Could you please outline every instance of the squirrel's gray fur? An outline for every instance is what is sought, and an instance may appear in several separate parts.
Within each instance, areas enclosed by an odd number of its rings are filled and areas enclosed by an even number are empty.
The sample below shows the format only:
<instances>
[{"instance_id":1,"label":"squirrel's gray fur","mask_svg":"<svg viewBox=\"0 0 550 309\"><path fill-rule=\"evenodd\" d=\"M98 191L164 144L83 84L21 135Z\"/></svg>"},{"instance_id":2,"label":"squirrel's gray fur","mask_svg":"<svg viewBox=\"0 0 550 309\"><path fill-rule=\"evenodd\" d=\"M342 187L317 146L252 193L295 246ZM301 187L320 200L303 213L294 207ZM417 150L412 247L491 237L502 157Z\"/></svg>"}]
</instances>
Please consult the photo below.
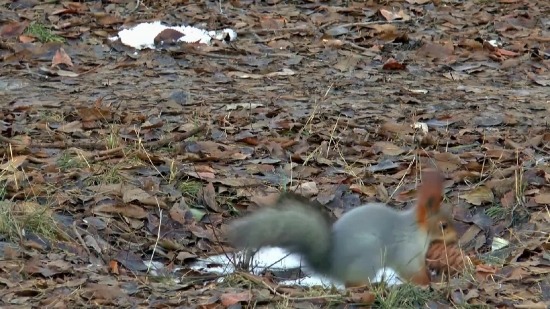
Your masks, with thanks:
<instances>
[{"instance_id":1,"label":"squirrel's gray fur","mask_svg":"<svg viewBox=\"0 0 550 309\"><path fill-rule=\"evenodd\" d=\"M330 258L328 258L332 251L332 240L331 223L328 217L320 210L297 195L288 193L281 196L275 206L263 209L243 218L236 220L231 224L228 235L228 240L235 246L241 248L256 248L272 246L280 247L303 256L309 266L320 273L329 274L332 267Z\"/></svg>"}]
</instances>

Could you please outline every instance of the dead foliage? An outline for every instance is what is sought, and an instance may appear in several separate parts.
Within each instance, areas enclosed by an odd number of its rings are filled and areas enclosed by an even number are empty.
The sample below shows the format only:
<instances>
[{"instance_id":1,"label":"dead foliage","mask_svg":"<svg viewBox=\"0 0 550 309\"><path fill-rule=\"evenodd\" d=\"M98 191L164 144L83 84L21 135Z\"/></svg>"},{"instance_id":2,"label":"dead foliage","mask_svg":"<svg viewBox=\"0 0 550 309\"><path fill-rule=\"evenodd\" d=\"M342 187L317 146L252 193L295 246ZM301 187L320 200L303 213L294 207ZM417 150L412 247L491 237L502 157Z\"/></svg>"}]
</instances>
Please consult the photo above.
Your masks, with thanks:
<instances>
[{"instance_id":1,"label":"dead foliage","mask_svg":"<svg viewBox=\"0 0 550 309\"><path fill-rule=\"evenodd\" d=\"M550 80L548 1L515 0L293 1L0 1L0 206L2 306L25 305L51 308L98 307L186 307L209 308L244 306L316 307L361 302L394 308L487 306L501 308L547 308L550 304L550 219L548 99ZM437 165L447 175L445 203L454 206L454 217L461 230L460 250L478 261L446 282L435 283L432 295L411 286L348 294L297 287L282 289L264 277L235 284L219 283L214 275L189 269L190 260L231 250L222 242L224 225L231 217L269 204L282 190L293 190L320 202L337 217L350 208L368 201L383 201L400 208L413 203L420 170ZM172 45L161 50L136 51L110 39L122 27L150 20L198 25L213 29L234 28L240 35L232 44ZM451 251L452 265L461 268L458 251Z\"/></svg>"}]
</instances>

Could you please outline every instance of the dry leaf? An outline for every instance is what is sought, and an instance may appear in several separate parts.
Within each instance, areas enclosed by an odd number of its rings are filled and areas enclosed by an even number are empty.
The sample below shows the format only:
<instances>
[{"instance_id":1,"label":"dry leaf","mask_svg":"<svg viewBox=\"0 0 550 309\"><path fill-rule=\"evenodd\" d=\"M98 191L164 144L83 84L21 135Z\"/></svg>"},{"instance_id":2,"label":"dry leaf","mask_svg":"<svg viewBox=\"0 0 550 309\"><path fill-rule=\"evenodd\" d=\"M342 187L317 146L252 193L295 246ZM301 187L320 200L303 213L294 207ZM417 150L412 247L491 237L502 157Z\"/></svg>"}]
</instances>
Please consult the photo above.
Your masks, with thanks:
<instances>
[{"instance_id":1,"label":"dry leaf","mask_svg":"<svg viewBox=\"0 0 550 309\"><path fill-rule=\"evenodd\" d=\"M479 186L463 195L463 198L469 203L474 205L479 206L485 203L493 203L494 201L494 196L492 190L487 187L483 185Z\"/></svg>"},{"instance_id":2,"label":"dry leaf","mask_svg":"<svg viewBox=\"0 0 550 309\"><path fill-rule=\"evenodd\" d=\"M244 291L246 292L236 293L225 293L220 296L220 299L223 306L228 307L229 307L241 302L248 302L252 299L252 294L248 291Z\"/></svg>"},{"instance_id":3,"label":"dry leaf","mask_svg":"<svg viewBox=\"0 0 550 309\"><path fill-rule=\"evenodd\" d=\"M74 67L72 61L70 57L65 51L63 48L59 48L53 58L51 66L52 68L57 66L60 64L64 64L70 67Z\"/></svg>"},{"instance_id":4,"label":"dry leaf","mask_svg":"<svg viewBox=\"0 0 550 309\"><path fill-rule=\"evenodd\" d=\"M381 152L385 154L385 155L396 156L404 153L406 151L401 148L390 142L386 142L380 141L382 142L376 142L372 147L374 152Z\"/></svg>"},{"instance_id":5,"label":"dry leaf","mask_svg":"<svg viewBox=\"0 0 550 309\"><path fill-rule=\"evenodd\" d=\"M8 172L14 172L26 161L27 157L27 156L22 155L24 156L17 156L11 159L7 162L3 164L0 165L0 170L2 170Z\"/></svg>"},{"instance_id":6,"label":"dry leaf","mask_svg":"<svg viewBox=\"0 0 550 309\"><path fill-rule=\"evenodd\" d=\"M545 204L550 205L550 193L541 193L543 194L536 195L534 198L534 199L537 204Z\"/></svg>"}]
</instances>

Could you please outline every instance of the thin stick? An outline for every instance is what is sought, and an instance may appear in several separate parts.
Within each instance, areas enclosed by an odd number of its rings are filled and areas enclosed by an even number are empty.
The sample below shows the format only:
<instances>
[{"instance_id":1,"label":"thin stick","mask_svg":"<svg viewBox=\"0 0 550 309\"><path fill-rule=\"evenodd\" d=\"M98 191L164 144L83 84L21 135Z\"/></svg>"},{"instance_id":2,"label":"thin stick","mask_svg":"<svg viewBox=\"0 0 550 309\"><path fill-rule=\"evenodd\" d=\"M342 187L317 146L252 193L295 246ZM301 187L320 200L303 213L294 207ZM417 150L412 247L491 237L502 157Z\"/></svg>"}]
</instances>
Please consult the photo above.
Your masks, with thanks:
<instances>
[{"instance_id":1,"label":"thin stick","mask_svg":"<svg viewBox=\"0 0 550 309\"><path fill-rule=\"evenodd\" d=\"M153 251L150 258L147 270L147 274L149 273L152 265L152 261L158 245L160 238L160 234L162 223L162 210L160 207L157 197L155 195L155 200L156 200L159 211L159 222L157 236L154 246Z\"/></svg>"},{"instance_id":2,"label":"thin stick","mask_svg":"<svg viewBox=\"0 0 550 309\"><path fill-rule=\"evenodd\" d=\"M76 221L73 221L73 223L72 227L73 231L76 235L76 236L79 240L84 249L87 251L88 255L91 255L91 253L89 249L86 244L82 238L80 234L77 230Z\"/></svg>"},{"instance_id":3,"label":"thin stick","mask_svg":"<svg viewBox=\"0 0 550 309\"><path fill-rule=\"evenodd\" d=\"M311 31L311 29L310 28L300 27L290 27L290 28L270 29L248 29L237 31L237 34L250 34L254 33L255 34L262 33L283 32L304 31Z\"/></svg>"},{"instance_id":4,"label":"thin stick","mask_svg":"<svg viewBox=\"0 0 550 309\"><path fill-rule=\"evenodd\" d=\"M168 137L161 140L151 142L147 143L144 143L144 146L155 148L158 148L163 147L171 143L176 142L180 142L201 132L207 127L204 123L203 125L202 125L191 130L187 132Z\"/></svg>"},{"instance_id":5,"label":"thin stick","mask_svg":"<svg viewBox=\"0 0 550 309\"><path fill-rule=\"evenodd\" d=\"M337 25L333 26L336 28L345 27L364 26L367 26L375 24L384 24L399 23L403 23L407 21L401 20L393 20L391 21L378 21L362 22L346 23L348 24ZM328 23L318 28L321 30L326 28L333 24Z\"/></svg>"}]
</instances>

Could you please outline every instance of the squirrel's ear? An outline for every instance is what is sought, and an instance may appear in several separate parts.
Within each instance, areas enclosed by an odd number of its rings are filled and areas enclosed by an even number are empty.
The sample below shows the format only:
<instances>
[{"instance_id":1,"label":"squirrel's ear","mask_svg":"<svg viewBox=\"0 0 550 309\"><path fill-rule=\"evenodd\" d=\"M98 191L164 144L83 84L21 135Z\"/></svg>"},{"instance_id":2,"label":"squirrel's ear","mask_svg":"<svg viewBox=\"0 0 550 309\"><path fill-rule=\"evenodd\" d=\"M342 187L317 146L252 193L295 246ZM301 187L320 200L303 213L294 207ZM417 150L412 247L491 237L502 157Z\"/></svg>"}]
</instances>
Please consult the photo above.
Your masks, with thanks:
<instances>
[{"instance_id":1,"label":"squirrel's ear","mask_svg":"<svg viewBox=\"0 0 550 309\"><path fill-rule=\"evenodd\" d=\"M418 198L417 205L423 208L429 212L435 212L439 210L442 201L442 197L444 178L442 174L436 170L428 170L422 173L422 182L418 191Z\"/></svg>"}]
</instances>

